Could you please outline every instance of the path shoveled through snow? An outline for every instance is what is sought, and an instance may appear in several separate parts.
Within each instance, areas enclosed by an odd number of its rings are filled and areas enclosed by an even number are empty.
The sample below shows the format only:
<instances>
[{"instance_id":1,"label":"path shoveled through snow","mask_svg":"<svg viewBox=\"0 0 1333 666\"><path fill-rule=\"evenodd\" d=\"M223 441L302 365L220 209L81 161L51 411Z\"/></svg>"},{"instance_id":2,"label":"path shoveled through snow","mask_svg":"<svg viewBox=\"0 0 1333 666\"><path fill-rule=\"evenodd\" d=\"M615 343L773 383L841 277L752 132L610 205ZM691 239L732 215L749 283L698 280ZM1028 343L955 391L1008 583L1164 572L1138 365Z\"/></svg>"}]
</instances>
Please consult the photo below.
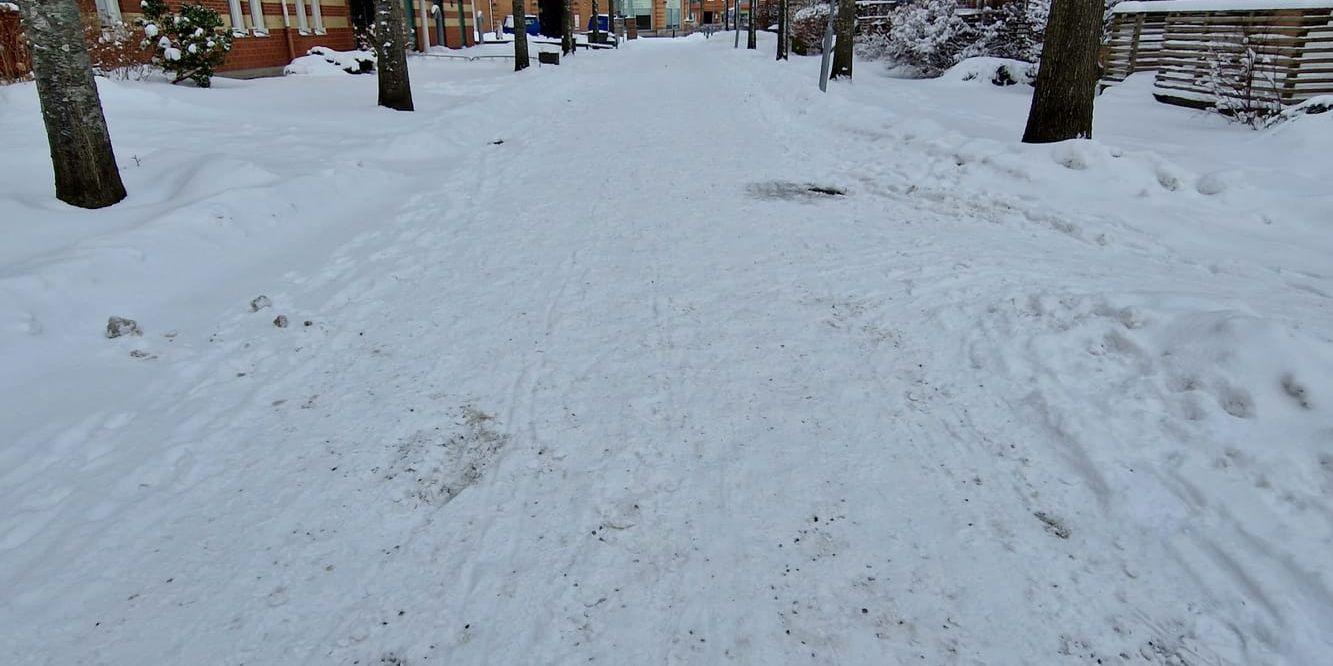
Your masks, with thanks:
<instances>
[{"instance_id":1,"label":"path shoveled through snow","mask_svg":"<svg viewBox=\"0 0 1333 666\"><path fill-rule=\"evenodd\" d=\"M0 647L23 663L580 663L1312 663L1331 646L1333 602L1327 565L1333 482L1329 276L1312 271L1318 246L1278 271L1269 253L1211 262L1208 248L1158 236L1143 212L1160 210L1198 228L1236 206L1192 192L1157 193L1119 209L1106 202L1162 176L1136 155L1123 180L1098 176L1102 147L982 148L874 106L841 86L825 99L808 90L811 61L783 65L696 39L640 41L612 54L578 54L565 66L512 76L497 64L413 62L418 114L339 110L336 120L290 123L301 98L372 91L373 82L336 79L265 81L218 89L226 105L271 99L278 111L242 131L281 138L287 156L227 155L275 175L254 187L290 207L272 223L253 222L279 204L245 205L249 190L166 195L162 216L220 210L218 224L159 225L51 247L14 263L0 287L17 304L4 358L39 355L2 394L19 409L3 425L0 536ZM41 339L40 321L93 319L135 314L148 330L143 340ZM141 295L116 302L135 311L96 311L100 270L123 266ZM117 140L149 146L148 131L116 110L138 92L124 86L107 101ZM89 313L65 314L56 290L86 295ZM160 269L203 265L155 295ZM254 248L250 260L212 255L220 242ZM318 141L330 127L343 133L333 153ZM838 186L844 197L805 192L804 184ZM245 306L259 292L275 306L252 314Z\"/></svg>"}]
</instances>

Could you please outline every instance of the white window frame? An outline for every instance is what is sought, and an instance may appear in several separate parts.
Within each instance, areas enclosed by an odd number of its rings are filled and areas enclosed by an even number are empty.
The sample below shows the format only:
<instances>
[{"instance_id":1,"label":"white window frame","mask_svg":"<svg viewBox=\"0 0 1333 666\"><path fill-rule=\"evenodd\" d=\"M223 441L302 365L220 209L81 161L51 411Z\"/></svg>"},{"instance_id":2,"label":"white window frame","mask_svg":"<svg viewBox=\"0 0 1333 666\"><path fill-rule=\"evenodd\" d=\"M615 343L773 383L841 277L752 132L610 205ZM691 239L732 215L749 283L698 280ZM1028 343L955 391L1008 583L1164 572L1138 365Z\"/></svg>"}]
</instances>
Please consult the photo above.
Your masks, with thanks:
<instances>
[{"instance_id":1,"label":"white window frame","mask_svg":"<svg viewBox=\"0 0 1333 666\"><path fill-rule=\"evenodd\" d=\"M298 33L302 35L309 35L310 32L305 9L305 4L304 0L294 0Z\"/></svg>"},{"instance_id":2,"label":"white window frame","mask_svg":"<svg viewBox=\"0 0 1333 666\"><path fill-rule=\"evenodd\" d=\"M245 20L240 0L228 0L229 15L231 23L231 31L234 36L244 36L248 34L245 28Z\"/></svg>"},{"instance_id":3,"label":"white window frame","mask_svg":"<svg viewBox=\"0 0 1333 666\"><path fill-rule=\"evenodd\" d=\"M265 37L269 36L269 31L266 25L266 21L263 13L262 0L249 0L250 15L251 21L251 30L254 36Z\"/></svg>"},{"instance_id":4,"label":"white window frame","mask_svg":"<svg viewBox=\"0 0 1333 666\"><path fill-rule=\"evenodd\" d=\"M122 15L119 4L119 0L96 0L95 4L100 18L104 25L110 23L119 23L123 22Z\"/></svg>"},{"instance_id":5,"label":"white window frame","mask_svg":"<svg viewBox=\"0 0 1333 666\"><path fill-rule=\"evenodd\" d=\"M323 35L327 32L323 23L320 4L320 0L310 0L311 6L311 17L313 30L316 35Z\"/></svg>"}]
</instances>

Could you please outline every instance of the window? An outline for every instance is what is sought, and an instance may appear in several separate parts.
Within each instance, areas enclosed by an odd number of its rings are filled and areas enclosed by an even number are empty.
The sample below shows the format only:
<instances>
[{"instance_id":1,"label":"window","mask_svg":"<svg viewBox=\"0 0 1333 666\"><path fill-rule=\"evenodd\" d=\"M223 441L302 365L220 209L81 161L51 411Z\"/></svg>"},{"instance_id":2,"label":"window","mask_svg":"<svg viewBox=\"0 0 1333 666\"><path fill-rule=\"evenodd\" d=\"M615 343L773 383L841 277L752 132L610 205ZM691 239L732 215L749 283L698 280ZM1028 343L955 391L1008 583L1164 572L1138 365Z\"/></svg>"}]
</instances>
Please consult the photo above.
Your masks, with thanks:
<instances>
[{"instance_id":1,"label":"window","mask_svg":"<svg viewBox=\"0 0 1333 666\"><path fill-rule=\"evenodd\" d=\"M252 31L255 36L268 36L268 31L265 22L261 0L249 0L251 24Z\"/></svg>"},{"instance_id":2,"label":"window","mask_svg":"<svg viewBox=\"0 0 1333 666\"><path fill-rule=\"evenodd\" d=\"M303 35L308 35L310 32L307 19L304 0L295 0L295 7L298 32Z\"/></svg>"},{"instance_id":3,"label":"window","mask_svg":"<svg viewBox=\"0 0 1333 666\"><path fill-rule=\"evenodd\" d=\"M122 17L119 5L119 0L96 0L96 8L103 27L121 23Z\"/></svg>"},{"instance_id":4,"label":"window","mask_svg":"<svg viewBox=\"0 0 1333 666\"><path fill-rule=\"evenodd\" d=\"M228 0L229 10L229 17L233 36L244 36L246 33L243 13L240 0Z\"/></svg>"},{"instance_id":5,"label":"window","mask_svg":"<svg viewBox=\"0 0 1333 666\"><path fill-rule=\"evenodd\" d=\"M308 16L306 9L306 0L295 0L298 31L304 35L310 34L312 30L316 34L327 34L322 19L319 0L309 0L310 7Z\"/></svg>"},{"instance_id":6,"label":"window","mask_svg":"<svg viewBox=\"0 0 1333 666\"><path fill-rule=\"evenodd\" d=\"M310 0L311 6L311 16L314 32L321 35L327 33L323 23L320 5L320 0Z\"/></svg>"}]
</instances>

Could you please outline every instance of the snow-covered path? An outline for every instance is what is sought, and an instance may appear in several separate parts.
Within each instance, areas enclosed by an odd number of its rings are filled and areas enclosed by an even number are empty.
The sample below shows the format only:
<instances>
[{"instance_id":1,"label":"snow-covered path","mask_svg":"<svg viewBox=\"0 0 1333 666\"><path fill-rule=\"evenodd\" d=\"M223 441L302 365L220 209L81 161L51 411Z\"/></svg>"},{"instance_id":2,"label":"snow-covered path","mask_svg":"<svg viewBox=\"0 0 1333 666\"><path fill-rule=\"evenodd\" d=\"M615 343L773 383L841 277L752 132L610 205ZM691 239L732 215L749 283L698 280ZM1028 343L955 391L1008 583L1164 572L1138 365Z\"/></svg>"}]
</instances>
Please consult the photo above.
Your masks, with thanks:
<instances>
[{"instance_id":1,"label":"snow-covered path","mask_svg":"<svg viewBox=\"0 0 1333 666\"><path fill-rule=\"evenodd\" d=\"M714 40L645 41L516 77L488 63L413 62L419 113L409 116L355 106L373 98L373 80L345 78L246 82L218 88L217 102L187 101L186 91L115 86L106 100L122 161L148 150L144 175L126 169L132 199L96 220L40 200L43 171L0 209L61 218L74 232L42 232L4 258L1 362L17 370L0 387L11 414L0 425L0 650L22 663L324 664L753 663L1316 663L1332 648L1333 292L1326 194L1300 190L1288 206L1245 187L1245 173L1208 177L1155 156L1092 145L1025 147L961 133L880 106L875 77L820 98L810 84L813 60L777 65ZM226 145L181 138L203 176L153 187L179 170L136 114L145 93L223 119L261 98L273 108L242 123ZM96 327L111 313L137 317L144 338L99 340ZM253 314L246 304L263 292L275 305ZM806 183L843 188L842 197L808 192ZM38 122L0 124L6 140ZM310 99L328 100L327 114L303 112ZM260 136L283 149L256 152Z\"/></svg>"}]
</instances>

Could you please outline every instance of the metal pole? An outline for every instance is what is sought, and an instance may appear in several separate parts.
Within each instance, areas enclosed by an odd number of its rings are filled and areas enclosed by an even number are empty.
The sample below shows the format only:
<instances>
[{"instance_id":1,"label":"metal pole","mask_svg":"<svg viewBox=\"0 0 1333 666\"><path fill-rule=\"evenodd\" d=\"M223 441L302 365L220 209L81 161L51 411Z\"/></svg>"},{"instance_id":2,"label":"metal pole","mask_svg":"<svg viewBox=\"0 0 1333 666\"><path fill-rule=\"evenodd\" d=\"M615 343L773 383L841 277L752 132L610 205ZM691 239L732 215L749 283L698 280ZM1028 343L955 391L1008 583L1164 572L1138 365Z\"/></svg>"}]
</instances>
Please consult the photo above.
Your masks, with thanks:
<instances>
[{"instance_id":1,"label":"metal pole","mask_svg":"<svg viewBox=\"0 0 1333 666\"><path fill-rule=\"evenodd\" d=\"M820 92L826 92L830 69L831 55L834 33L834 19L836 15L836 5L830 1L830 13L828 22L822 44L822 59L819 86Z\"/></svg>"}]
</instances>

